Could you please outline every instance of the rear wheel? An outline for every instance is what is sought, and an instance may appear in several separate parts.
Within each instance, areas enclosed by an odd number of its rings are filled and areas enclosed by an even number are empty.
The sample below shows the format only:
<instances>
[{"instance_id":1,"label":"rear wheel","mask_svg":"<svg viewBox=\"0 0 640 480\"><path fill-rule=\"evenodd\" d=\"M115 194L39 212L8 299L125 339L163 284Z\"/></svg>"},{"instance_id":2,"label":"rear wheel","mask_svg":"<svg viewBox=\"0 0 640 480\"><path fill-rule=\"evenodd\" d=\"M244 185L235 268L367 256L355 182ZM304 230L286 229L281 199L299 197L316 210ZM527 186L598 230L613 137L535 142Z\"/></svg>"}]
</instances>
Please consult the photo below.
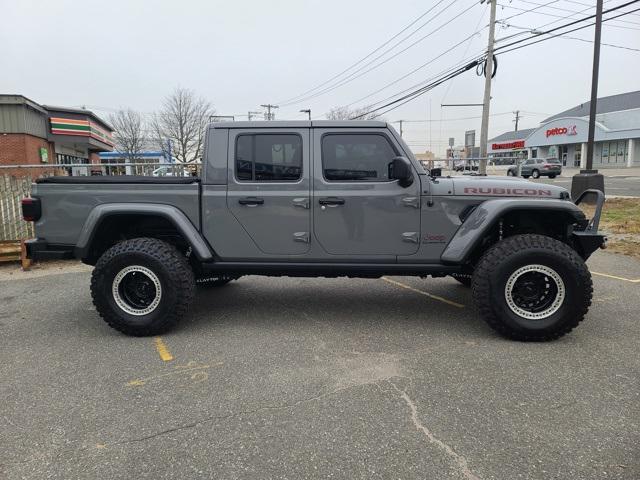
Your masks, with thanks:
<instances>
[{"instance_id":1,"label":"rear wheel","mask_svg":"<svg viewBox=\"0 0 640 480\"><path fill-rule=\"evenodd\" d=\"M550 173L549 178L552 179L556 178L556 174L551 174Z\"/></svg>"},{"instance_id":2,"label":"rear wheel","mask_svg":"<svg viewBox=\"0 0 640 480\"><path fill-rule=\"evenodd\" d=\"M531 174L532 178L537 179L540 177L540 172L536 169L534 169Z\"/></svg>"},{"instance_id":3,"label":"rear wheel","mask_svg":"<svg viewBox=\"0 0 640 480\"><path fill-rule=\"evenodd\" d=\"M511 170L507 170L507 176L513 176L515 175L513 171Z\"/></svg>"},{"instance_id":4,"label":"rear wheel","mask_svg":"<svg viewBox=\"0 0 640 480\"><path fill-rule=\"evenodd\" d=\"M95 265L91 281L91 293L96 310L111 327L127 335L140 336L156 335L172 328L185 313L193 298L195 285L193 272L185 257L179 253L175 247L160 240L151 238L137 238L118 243L103 254Z\"/></svg>"},{"instance_id":5,"label":"rear wheel","mask_svg":"<svg viewBox=\"0 0 640 480\"><path fill-rule=\"evenodd\" d=\"M472 294L479 313L488 324L499 333L509 338L524 341L546 341L558 338L568 333L582 321L591 303L592 291L591 276L582 258L566 244L546 236L530 234L512 236L493 246L479 261L472 277Z\"/></svg>"}]
</instances>

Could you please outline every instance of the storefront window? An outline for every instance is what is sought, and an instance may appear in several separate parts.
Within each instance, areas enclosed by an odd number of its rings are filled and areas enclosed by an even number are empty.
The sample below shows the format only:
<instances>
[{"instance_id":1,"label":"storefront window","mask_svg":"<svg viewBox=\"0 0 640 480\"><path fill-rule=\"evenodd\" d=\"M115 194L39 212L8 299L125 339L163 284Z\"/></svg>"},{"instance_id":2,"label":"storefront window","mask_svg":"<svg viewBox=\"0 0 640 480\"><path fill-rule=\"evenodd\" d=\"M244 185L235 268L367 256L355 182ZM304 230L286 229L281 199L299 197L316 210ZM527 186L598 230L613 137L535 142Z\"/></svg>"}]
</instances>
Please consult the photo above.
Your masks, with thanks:
<instances>
[{"instance_id":1,"label":"storefront window","mask_svg":"<svg viewBox=\"0 0 640 480\"><path fill-rule=\"evenodd\" d=\"M602 146L602 163L609 163L609 143L603 143Z\"/></svg>"}]
</instances>

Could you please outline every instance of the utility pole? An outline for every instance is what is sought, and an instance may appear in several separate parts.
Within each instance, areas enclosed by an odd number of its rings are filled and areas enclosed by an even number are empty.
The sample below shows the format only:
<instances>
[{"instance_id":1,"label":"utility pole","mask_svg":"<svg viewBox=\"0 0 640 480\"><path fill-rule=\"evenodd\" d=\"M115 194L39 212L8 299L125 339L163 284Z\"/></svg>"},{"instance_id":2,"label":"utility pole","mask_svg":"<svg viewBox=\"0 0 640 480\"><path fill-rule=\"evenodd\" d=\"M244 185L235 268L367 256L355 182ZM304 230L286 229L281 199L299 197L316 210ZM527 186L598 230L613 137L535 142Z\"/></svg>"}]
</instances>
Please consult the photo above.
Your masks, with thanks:
<instances>
[{"instance_id":1,"label":"utility pole","mask_svg":"<svg viewBox=\"0 0 640 480\"><path fill-rule=\"evenodd\" d=\"M254 116L259 115L263 112L249 111L248 112L248 121L251 121L253 117Z\"/></svg>"},{"instance_id":2,"label":"utility pole","mask_svg":"<svg viewBox=\"0 0 640 480\"><path fill-rule=\"evenodd\" d=\"M518 129L518 126L520 117L519 110L515 110L517 111L513 112L515 115L515 130L517 133Z\"/></svg>"},{"instance_id":3,"label":"utility pole","mask_svg":"<svg viewBox=\"0 0 640 480\"><path fill-rule=\"evenodd\" d=\"M494 66L493 61L493 55L495 38L496 0L486 0L490 6L490 16L489 31L487 53L484 72L485 76L485 83L480 141L480 155L479 174L486 175L487 159L488 127L490 111L491 91L491 83ZM480 0L483 4L485 0Z\"/></svg>"},{"instance_id":4,"label":"utility pole","mask_svg":"<svg viewBox=\"0 0 640 480\"><path fill-rule=\"evenodd\" d=\"M311 121L311 109L301 109L300 112L303 113L307 113L308 115L308 120Z\"/></svg>"},{"instance_id":5,"label":"utility pole","mask_svg":"<svg viewBox=\"0 0 640 480\"><path fill-rule=\"evenodd\" d=\"M275 113L272 113L272 110L279 108L277 105L269 104L261 104L262 107L267 109L267 112L265 118L267 120L274 120L275 116Z\"/></svg>"},{"instance_id":6,"label":"utility pole","mask_svg":"<svg viewBox=\"0 0 640 480\"><path fill-rule=\"evenodd\" d=\"M604 192L604 176L593 169L595 126L597 107L597 99L600 53L603 0L597 0L596 7L596 16L592 76L590 108L587 149L586 168L573 177L572 186L572 197L574 200L586 190L591 189L596 189Z\"/></svg>"}]
</instances>

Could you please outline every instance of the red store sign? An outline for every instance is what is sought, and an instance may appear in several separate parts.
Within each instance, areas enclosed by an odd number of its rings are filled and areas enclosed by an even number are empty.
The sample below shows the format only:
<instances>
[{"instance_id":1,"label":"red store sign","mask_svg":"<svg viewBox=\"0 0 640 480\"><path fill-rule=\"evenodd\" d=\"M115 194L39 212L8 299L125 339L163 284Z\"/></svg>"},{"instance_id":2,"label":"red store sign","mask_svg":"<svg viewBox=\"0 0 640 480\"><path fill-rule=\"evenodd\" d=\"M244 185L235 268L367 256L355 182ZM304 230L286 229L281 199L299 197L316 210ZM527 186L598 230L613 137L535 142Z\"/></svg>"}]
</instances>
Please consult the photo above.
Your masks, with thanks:
<instances>
[{"instance_id":1,"label":"red store sign","mask_svg":"<svg viewBox=\"0 0 640 480\"><path fill-rule=\"evenodd\" d=\"M572 125L568 127L558 127L546 130L546 136L547 138L551 136L562 135L577 135L577 127L576 125Z\"/></svg>"},{"instance_id":2,"label":"red store sign","mask_svg":"<svg viewBox=\"0 0 640 480\"><path fill-rule=\"evenodd\" d=\"M516 141L503 143L496 143L492 144L492 150L509 149L511 149L524 148L525 142L524 140L520 140Z\"/></svg>"}]
</instances>

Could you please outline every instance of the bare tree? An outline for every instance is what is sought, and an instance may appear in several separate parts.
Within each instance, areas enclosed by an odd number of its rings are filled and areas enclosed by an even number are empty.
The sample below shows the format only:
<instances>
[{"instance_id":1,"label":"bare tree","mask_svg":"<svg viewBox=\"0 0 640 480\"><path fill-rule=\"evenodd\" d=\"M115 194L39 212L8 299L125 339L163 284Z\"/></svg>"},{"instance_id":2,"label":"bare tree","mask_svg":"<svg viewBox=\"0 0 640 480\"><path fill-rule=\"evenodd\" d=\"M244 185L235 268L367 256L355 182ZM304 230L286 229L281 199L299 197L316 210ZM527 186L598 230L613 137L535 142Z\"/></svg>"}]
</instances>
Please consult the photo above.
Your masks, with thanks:
<instances>
[{"instance_id":1,"label":"bare tree","mask_svg":"<svg viewBox=\"0 0 640 480\"><path fill-rule=\"evenodd\" d=\"M120 109L109 117L110 122L115 129L114 136L116 147L119 152L123 153L129 162L134 162L139 159L139 153L145 148L146 142L144 131L145 127L142 115L138 112L129 108L127 109Z\"/></svg>"},{"instance_id":2,"label":"bare tree","mask_svg":"<svg viewBox=\"0 0 640 480\"><path fill-rule=\"evenodd\" d=\"M372 107L368 106L363 107L354 109L350 109L347 107L341 106L332 108L326 115L326 118L330 120L348 120L353 119L357 116L359 120L380 119L375 112L371 113L369 112Z\"/></svg>"},{"instance_id":3,"label":"bare tree","mask_svg":"<svg viewBox=\"0 0 640 480\"><path fill-rule=\"evenodd\" d=\"M157 144L166 153L171 150L170 155L183 163L191 163L202 159L203 152L205 130L210 118L215 112L210 102L195 94L191 89L177 88L164 99L161 110L154 115L151 127Z\"/></svg>"}]
</instances>

